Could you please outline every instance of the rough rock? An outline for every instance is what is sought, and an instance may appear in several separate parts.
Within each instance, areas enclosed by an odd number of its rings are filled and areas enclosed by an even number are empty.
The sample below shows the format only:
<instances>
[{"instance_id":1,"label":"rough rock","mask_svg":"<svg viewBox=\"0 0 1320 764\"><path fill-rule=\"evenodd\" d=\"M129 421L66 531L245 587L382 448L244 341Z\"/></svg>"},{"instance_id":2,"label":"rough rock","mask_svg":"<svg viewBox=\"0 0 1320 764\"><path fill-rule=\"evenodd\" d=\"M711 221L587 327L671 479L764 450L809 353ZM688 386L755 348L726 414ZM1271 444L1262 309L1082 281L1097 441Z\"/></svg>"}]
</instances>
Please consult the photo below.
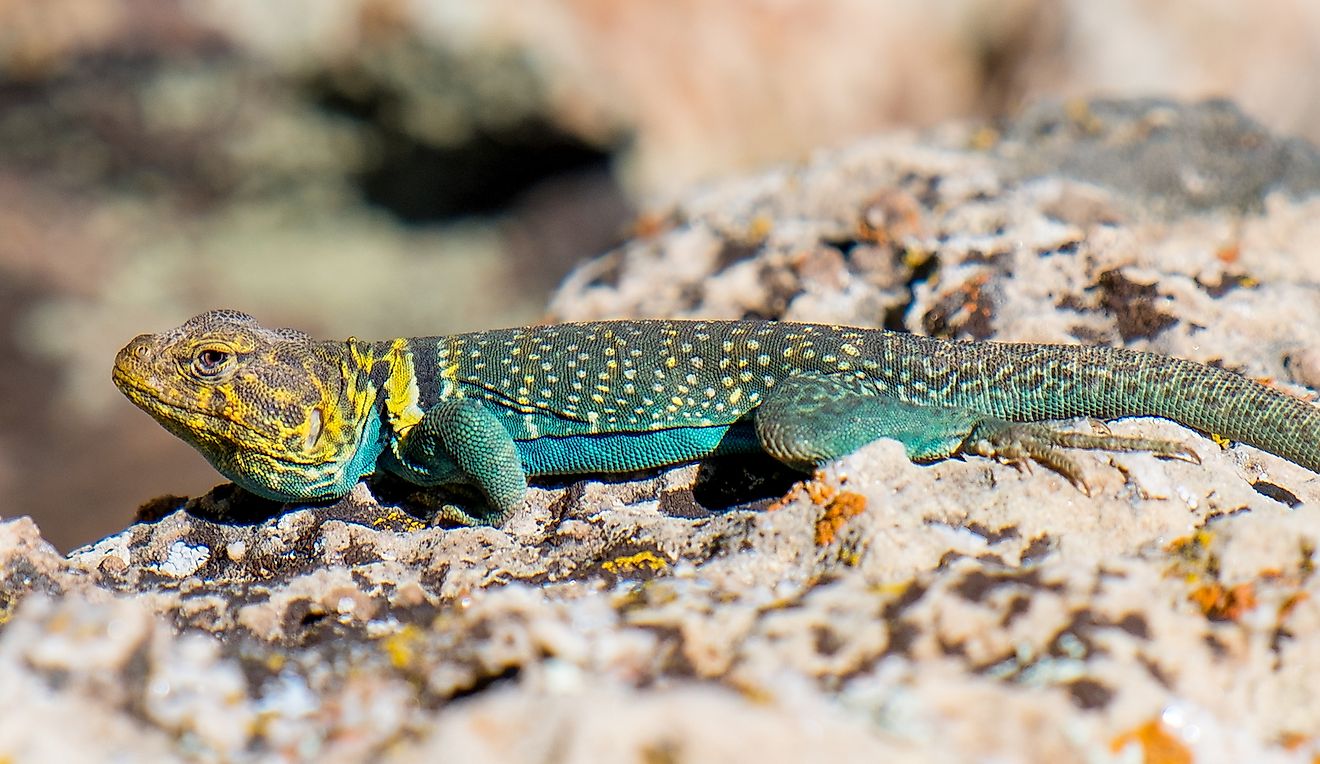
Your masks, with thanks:
<instances>
[{"instance_id":1,"label":"rough rock","mask_svg":"<svg viewBox=\"0 0 1320 764\"><path fill-rule=\"evenodd\" d=\"M895 443L881 440L805 479L757 460L727 461L612 479L538 484L524 510L501 529L430 526L427 499L382 480L331 506L279 507L222 486L203 497L152 501L125 531L62 557L21 517L0 526L0 760L319 761L876 761L1310 761L1320 754L1320 507L1320 478L1277 457L1152 419L1114 422L1116 433L1180 439L1201 455L1200 465L1137 454L1082 456L1091 496L1044 469L1026 472L976 457L914 466ZM1010 125L949 125L928 133L886 136L694 193L642 220L631 243L575 272L552 305L558 319L634 316L768 317L874 325L961 338L1110 343L1224 365L1309 398L1320 374L1320 176L1314 148L1272 136L1223 105L1126 102L1043 108Z\"/></svg>"}]
</instances>

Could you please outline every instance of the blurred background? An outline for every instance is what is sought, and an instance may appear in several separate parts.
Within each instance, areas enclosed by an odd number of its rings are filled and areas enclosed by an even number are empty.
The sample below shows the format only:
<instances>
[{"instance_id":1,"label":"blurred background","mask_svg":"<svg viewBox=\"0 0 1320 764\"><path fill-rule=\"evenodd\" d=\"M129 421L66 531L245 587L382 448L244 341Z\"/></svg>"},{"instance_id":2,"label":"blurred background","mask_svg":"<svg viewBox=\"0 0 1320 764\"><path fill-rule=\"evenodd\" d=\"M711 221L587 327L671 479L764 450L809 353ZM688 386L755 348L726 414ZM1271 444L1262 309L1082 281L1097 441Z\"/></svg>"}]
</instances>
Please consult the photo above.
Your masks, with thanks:
<instances>
[{"instance_id":1,"label":"blurred background","mask_svg":"<svg viewBox=\"0 0 1320 764\"><path fill-rule=\"evenodd\" d=\"M49 540L65 550L123 528L138 505L160 494L197 494L222 481L200 458L121 398L108 379L112 356L131 336L176 325L202 309L228 306L326 337L430 334L537 320L555 282L578 260L601 253L626 238L635 216L687 187L893 128L1010 115L1029 100L1087 95L1228 97L1272 130L1320 140L1320 8L1316 0L1108 0L484 0L0 0L0 516L33 515Z\"/></svg>"}]
</instances>

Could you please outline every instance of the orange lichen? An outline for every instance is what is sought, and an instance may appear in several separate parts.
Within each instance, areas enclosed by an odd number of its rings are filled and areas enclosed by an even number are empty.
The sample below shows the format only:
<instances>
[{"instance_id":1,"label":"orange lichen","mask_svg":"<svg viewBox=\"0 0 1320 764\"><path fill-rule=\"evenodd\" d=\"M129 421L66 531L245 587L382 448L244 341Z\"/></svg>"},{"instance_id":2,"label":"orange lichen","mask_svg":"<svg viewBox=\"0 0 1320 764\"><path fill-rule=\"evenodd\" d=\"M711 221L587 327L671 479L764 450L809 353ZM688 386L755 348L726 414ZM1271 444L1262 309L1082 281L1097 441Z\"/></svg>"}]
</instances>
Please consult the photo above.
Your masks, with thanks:
<instances>
[{"instance_id":1,"label":"orange lichen","mask_svg":"<svg viewBox=\"0 0 1320 764\"><path fill-rule=\"evenodd\" d=\"M924 226L921 214L921 206L916 197L907 192L890 190L879 193L862 205L857 223L856 234L859 240L869 242L879 246L897 245L920 234Z\"/></svg>"},{"instance_id":2,"label":"orange lichen","mask_svg":"<svg viewBox=\"0 0 1320 764\"><path fill-rule=\"evenodd\" d=\"M933 315L943 316L937 321L947 329L954 325L962 327L987 325L992 318L994 307L986 288L989 282L989 274L979 274L968 279L963 283L942 294L940 304Z\"/></svg>"},{"instance_id":3,"label":"orange lichen","mask_svg":"<svg viewBox=\"0 0 1320 764\"><path fill-rule=\"evenodd\" d=\"M804 498L814 505L824 510L815 523L815 542L817 546L825 546L834 541L838 533L848 520L864 512L866 508L866 500L862 495L842 489L824 480L822 475L818 474L812 479L800 482L782 498L771 504L766 511L775 511Z\"/></svg>"},{"instance_id":4,"label":"orange lichen","mask_svg":"<svg viewBox=\"0 0 1320 764\"><path fill-rule=\"evenodd\" d=\"M1281 620L1287 617L1297 605L1307 600L1309 596L1305 591L1298 591L1286 597L1279 607L1278 615Z\"/></svg>"},{"instance_id":5,"label":"orange lichen","mask_svg":"<svg viewBox=\"0 0 1320 764\"><path fill-rule=\"evenodd\" d=\"M667 216L644 212L635 218L631 227L632 238L644 239L653 238L672 228L672 219Z\"/></svg>"},{"instance_id":6,"label":"orange lichen","mask_svg":"<svg viewBox=\"0 0 1320 764\"><path fill-rule=\"evenodd\" d=\"M828 502L824 513L817 521L815 528L815 542L817 546L825 546L831 543L849 519L861 514L866 509L866 499L859 494L846 491L838 491L834 497Z\"/></svg>"},{"instance_id":7,"label":"orange lichen","mask_svg":"<svg viewBox=\"0 0 1320 764\"><path fill-rule=\"evenodd\" d=\"M1224 244L1217 249L1215 253L1216 258L1221 262L1227 264L1232 264L1237 262L1241 255L1241 244L1235 240Z\"/></svg>"},{"instance_id":8,"label":"orange lichen","mask_svg":"<svg viewBox=\"0 0 1320 764\"><path fill-rule=\"evenodd\" d=\"M1190 764L1194 761L1192 753L1185 744L1169 732L1158 719L1152 719L1137 727L1120 734L1113 739L1110 744L1111 752L1116 754L1133 744L1140 746L1145 764Z\"/></svg>"},{"instance_id":9,"label":"orange lichen","mask_svg":"<svg viewBox=\"0 0 1320 764\"><path fill-rule=\"evenodd\" d=\"M1248 582L1226 587L1218 583L1210 583L1198 587L1189 594L1189 600L1196 604L1209 619L1220 621L1238 621L1246 612L1258 605L1253 583Z\"/></svg>"},{"instance_id":10,"label":"orange lichen","mask_svg":"<svg viewBox=\"0 0 1320 764\"><path fill-rule=\"evenodd\" d=\"M776 500L766 507L765 512L771 512L778 511L793 503L801 494L800 489L796 486L788 492L788 493Z\"/></svg>"},{"instance_id":11,"label":"orange lichen","mask_svg":"<svg viewBox=\"0 0 1320 764\"><path fill-rule=\"evenodd\" d=\"M838 492L837 488L829 484L819 480L813 480L806 483L804 487L807 496L812 503L818 506L827 507L835 498Z\"/></svg>"},{"instance_id":12,"label":"orange lichen","mask_svg":"<svg viewBox=\"0 0 1320 764\"><path fill-rule=\"evenodd\" d=\"M768 512L780 510L805 497L814 504L818 506L825 506L836 491L824 479L822 474L818 472L809 480L801 481L795 484L785 495L768 506L766 510Z\"/></svg>"}]
</instances>

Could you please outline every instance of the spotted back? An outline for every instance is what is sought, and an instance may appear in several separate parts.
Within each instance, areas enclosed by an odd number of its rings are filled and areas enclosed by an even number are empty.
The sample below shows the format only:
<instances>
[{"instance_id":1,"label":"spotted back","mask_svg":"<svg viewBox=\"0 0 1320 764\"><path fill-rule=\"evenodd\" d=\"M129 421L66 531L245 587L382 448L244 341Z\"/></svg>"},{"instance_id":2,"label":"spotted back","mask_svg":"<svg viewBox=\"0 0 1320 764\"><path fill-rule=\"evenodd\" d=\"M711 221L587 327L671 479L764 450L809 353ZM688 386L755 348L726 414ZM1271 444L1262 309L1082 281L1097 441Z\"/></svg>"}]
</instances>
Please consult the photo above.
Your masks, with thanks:
<instances>
[{"instance_id":1,"label":"spotted back","mask_svg":"<svg viewBox=\"0 0 1320 764\"><path fill-rule=\"evenodd\" d=\"M423 411L437 398L461 395L491 400L515 439L625 431L643 432L682 427L701 427L729 424L755 408L778 381L791 372L803 370L864 375L877 373L878 361L866 356L868 339L880 333L815 325L759 322L639 321L582 323L491 331L410 341Z\"/></svg>"}]
</instances>

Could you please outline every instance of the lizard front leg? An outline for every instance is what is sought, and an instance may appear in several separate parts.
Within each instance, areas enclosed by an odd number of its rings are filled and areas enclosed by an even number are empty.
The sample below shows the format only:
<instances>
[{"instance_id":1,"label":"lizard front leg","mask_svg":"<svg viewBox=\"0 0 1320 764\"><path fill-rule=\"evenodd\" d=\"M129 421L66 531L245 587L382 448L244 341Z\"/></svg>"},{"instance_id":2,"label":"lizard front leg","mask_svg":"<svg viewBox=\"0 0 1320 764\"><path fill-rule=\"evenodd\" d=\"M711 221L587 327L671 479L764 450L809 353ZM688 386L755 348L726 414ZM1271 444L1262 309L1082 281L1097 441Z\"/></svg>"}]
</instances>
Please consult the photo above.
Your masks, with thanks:
<instances>
[{"instance_id":1,"label":"lizard front leg","mask_svg":"<svg viewBox=\"0 0 1320 764\"><path fill-rule=\"evenodd\" d=\"M411 482L422 485L464 482L475 485L484 496L493 512L479 517L472 517L454 508L442 509L445 518L468 524L475 522L497 523L507 516L523 499L527 490L527 477L513 438L483 402L472 399L454 399L440 403L425 412L421 420L402 437L395 450L399 463L391 466L392 470Z\"/></svg>"},{"instance_id":2,"label":"lizard front leg","mask_svg":"<svg viewBox=\"0 0 1320 764\"><path fill-rule=\"evenodd\" d=\"M753 415L760 447L776 459L800 469L809 469L847 454L876 439L888 437L900 441L913 461L930 461L962 452L1018 463L1031 459L1061 474L1086 491L1080 467L1062 449L1075 448L1115 451L1150 451L1162 456L1196 459L1195 455L1179 443L1163 440L1065 432L1044 424L1011 422L964 408L909 403L879 392L871 383L852 377L821 375L799 375L780 381Z\"/></svg>"}]
</instances>

